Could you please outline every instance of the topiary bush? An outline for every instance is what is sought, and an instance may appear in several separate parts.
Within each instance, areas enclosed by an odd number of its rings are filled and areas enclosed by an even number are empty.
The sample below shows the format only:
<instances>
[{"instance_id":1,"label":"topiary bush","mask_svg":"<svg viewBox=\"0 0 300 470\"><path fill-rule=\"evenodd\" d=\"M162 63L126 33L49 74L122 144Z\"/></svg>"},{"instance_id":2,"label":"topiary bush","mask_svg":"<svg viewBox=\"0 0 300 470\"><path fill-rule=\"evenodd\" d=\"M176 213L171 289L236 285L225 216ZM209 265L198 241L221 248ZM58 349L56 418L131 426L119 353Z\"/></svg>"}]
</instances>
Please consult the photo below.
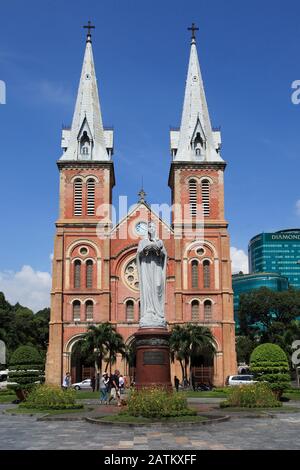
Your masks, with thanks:
<instances>
[{"instance_id":1,"label":"topiary bush","mask_svg":"<svg viewBox=\"0 0 300 470\"><path fill-rule=\"evenodd\" d=\"M228 393L228 399L220 404L220 408L231 407L261 408L281 407L282 403L277 400L272 390L270 385L266 382L257 382L259 383L248 385L234 386L229 388Z\"/></svg>"},{"instance_id":2,"label":"topiary bush","mask_svg":"<svg viewBox=\"0 0 300 470\"><path fill-rule=\"evenodd\" d=\"M140 416L147 418L164 418L182 416L192 416L197 414L195 410L188 409L186 395L166 391L161 389L153 388L152 389L132 390L127 403L128 407L127 411L129 415L137 417Z\"/></svg>"},{"instance_id":3,"label":"topiary bush","mask_svg":"<svg viewBox=\"0 0 300 470\"><path fill-rule=\"evenodd\" d=\"M250 369L257 381L265 381L269 383L271 388L279 399L283 392L290 386L291 377L290 377L288 360L285 352L277 345L269 343L265 343L256 347L252 353L250 359Z\"/></svg>"},{"instance_id":4,"label":"topiary bush","mask_svg":"<svg viewBox=\"0 0 300 470\"><path fill-rule=\"evenodd\" d=\"M22 392L20 398L24 399L27 392L31 390L35 384L40 383L44 381L44 362L40 354L37 349L31 346L21 346L12 354L9 365L8 374L8 388L15 390L18 395L18 391Z\"/></svg>"},{"instance_id":5,"label":"topiary bush","mask_svg":"<svg viewBox=\"0 0 300 470\"><path fill-rule=\"evenodd\" d=\"M27 396L26 401L20 404L20 407L28 408L33 409L53 409L57 410L70 409L80 409L84 406L80 404L76 404L76 392L72 389L68 389L64 390L57 386L43 385L36 385Z\"/></svg>"}]
</instances>

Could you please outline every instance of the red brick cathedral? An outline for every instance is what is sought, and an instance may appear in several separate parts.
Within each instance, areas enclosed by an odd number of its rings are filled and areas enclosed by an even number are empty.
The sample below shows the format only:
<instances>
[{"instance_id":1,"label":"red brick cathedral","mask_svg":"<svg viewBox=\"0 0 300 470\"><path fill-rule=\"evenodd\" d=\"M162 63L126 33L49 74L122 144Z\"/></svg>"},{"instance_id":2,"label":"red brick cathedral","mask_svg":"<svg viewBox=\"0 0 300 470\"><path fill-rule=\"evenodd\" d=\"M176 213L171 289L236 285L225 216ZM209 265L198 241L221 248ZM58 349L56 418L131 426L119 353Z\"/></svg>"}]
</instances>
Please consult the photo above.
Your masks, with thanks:
<instances>
[{"instance_id":1,"label":"red brick cathedral","mask_svg":"<svg viewBox=\"0 0 300 470\"><path fill-rule=\"evenodd\" d=\"M193 364L198 370L206 370L215 385L223 385L227 375L236 373L235 337L229 237L224 212L224 172L226 165L220 154L221 140L220 132L212 129L209 115L193 31L180 129L171 130L170 137L172 159L168 182L171 192L170 224L147 204L143 190L139 194L139 200L126 216L116 224L112 224L112 192L115 182L113 156L113 130L104 128L103 124L92 50L91 34L89 29L75 108L71 128L62 130L62 155L57 163L60 176L59 217L56 223L51 301L50 337L46 368L46 379L48 383L60 384L65 373L72 370L72 380L80 380L83 366L73 362L72 350L90 325L108 321L115 325L128 345L139 326L139 284L135 259L138 242L146 234L147 224L150 220L155 222L159 236L164 242L168 255L166 282L165 313L169 328L176 324L195 323L210 327L217 343L217 352L213 361L204 355L195 359ZM127 363L120 356L116 365L125 376L132 374ZM181 369L178 362L172 365L172 375L181 378Z\"/></svg>"}]
</instances>

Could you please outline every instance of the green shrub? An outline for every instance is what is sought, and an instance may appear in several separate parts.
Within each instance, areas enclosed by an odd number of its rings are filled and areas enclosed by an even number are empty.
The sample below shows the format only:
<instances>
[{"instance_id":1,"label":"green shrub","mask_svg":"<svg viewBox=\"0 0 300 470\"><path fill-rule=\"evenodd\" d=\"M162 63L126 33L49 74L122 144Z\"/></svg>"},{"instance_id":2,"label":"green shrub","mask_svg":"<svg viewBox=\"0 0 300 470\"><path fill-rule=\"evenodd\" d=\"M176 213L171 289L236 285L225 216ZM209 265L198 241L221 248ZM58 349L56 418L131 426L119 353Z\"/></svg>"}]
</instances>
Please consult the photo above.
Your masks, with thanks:
<instances>
[{"instance_id":1,"label":"green shrub","mask_svg":"<svg viewBox=\"0 0 300 470\"><path fill-rule=\"evenodd\" d=\"M44 378L43 374L44 364L43 360L38 350L30 346L21 346L12 354L9 365L8 378L8 388L16 390L30 391L36 383L43 382Z\"/></svg>"},{"instance_id":2,"label":"green shrub","mask_svg":"<svg viewBox=\"0 0 300 470\"><path fill-rule=\"evenodd\" d=\"M128 414L132 416L140 416L148 418L153 418L170 417L196 415L196 411L189 409L187 405L187 400L185 395L171 392L156 388L151 389L131 390L128 402Z\"/></svg>"},{"instance_id":3,"label":"green shrub","mask_svg":"<svg viewBox=\"0 0 300 470\"><path fill-rule=\"evenodd\" d=\"M20 406L27 408L48 409L71 409L82 408L84 405L76 405L76 393L73 389L69 389L63 390L57 386L41 385L36 385L31 391L28 395L25 402L23 402Z\"/></svg>"},{"instance_id":4,"label":"green shrub","mask_svg":"<svg viewBox=\"0 0 300 470\"><path fill-rule=\"evenodd\" d=\"M287 389L290 385L291 378L290 377L288 360L284 351L277 345L269 343L258 345L251 355L250 362L250 367L251 371L254 375L256 380L261 381L265 381L269 383L273 391L279 396L281 395L283 391Z\"/></svg>"},{"instance_id":5,"label":"green shrub","mask_svg":"<svg viewBox=\"0 0 300 470\"><path fill-rule=\"evenodd\" d=\"M269 383L264 382L258 383L249 385L234 386L229 388L227 400L220 404L221 408L230 407L262 408L281 407L282 403L277 400Z\"/></svg>"}]
</instances>

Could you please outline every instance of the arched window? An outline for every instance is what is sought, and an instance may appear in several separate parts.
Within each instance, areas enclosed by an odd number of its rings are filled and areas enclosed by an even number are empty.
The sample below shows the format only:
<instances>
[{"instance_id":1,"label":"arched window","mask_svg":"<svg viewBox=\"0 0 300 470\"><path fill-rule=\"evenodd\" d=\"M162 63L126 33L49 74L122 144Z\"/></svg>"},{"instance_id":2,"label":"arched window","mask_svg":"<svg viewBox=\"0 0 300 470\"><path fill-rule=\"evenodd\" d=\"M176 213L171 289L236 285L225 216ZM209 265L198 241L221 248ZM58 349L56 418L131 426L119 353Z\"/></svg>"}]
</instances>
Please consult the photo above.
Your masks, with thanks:
<instances>
[{"instance_id":1,"label":"arched window","mask_svg":"<svg viewBox=\"0 0 300 470\"><path fill-rule=\"evenodd\" d=\"M193 218L194 217L197 215L197 184L196 180L193 179L189 181L189 194L190 210L190 214Z\"/></svg>"},{"instance_id":2,"label":"arched window","mask_svg":"<svg viewBox=\"0 0 300 470\"><path fill-rule=\"evenodd\" d=\"M89 300L90 301L86 301L85 306L85 312L86 320L93 320L93 314L94 306L93 302Z\"/></svg>"},{"instance_id":3,"label":"arched window","mask_svg":"<svg viewBox=\"0 0 300 470\"><path fill-rule=\"evenodd\" d=\"M80 321L80 312L81 306L80 301L77 300L73 302L73 321Z\"/></svg>"},{"instance_id":4,"label":"arched window","mask_svg":"<svg viewBox=\"0 0 300 470\"><path fill-rule=\"evenodd\" d=\"M74 182L74 216L81 216L82 214L82 182L81 180L77 178Z\"/></svg>"},{"instance_id":5,"label":"arched window","mask_svg":"<svg viewBox=\"0 0 300 470\"><path fill-rule=\"evenodd\" d=\"M132 300L128 300L126 303L126 321L133 321L134 319L134 302Z\"/></svg>"},{"instance_id":6,"label":"arched window","mask_svg":"<svg viewBox=\"0 0 300 470\"><path fill-rule=\"evenodd\" d=\"M193 260L191 266L191 272L192 284L192 288L197 288L199 287L198 276L199 269L198 268L198 262L197 260Z\"/></svg>"},{"instance_id":7,"label":"arched window","mask_svg":"<svg viewBox=\"0 0 300 470\"><path fill-rule=\"evenodd\" d=\"M80 140L80 151L81 155L87 156L90 155L90 140L88 136L86 131L84 131L82 136Z\"/></svg>"},{"instance_id":8,"label":"arched window","mask_svg":"<svg viewBox=\"0 0 300 470\"><path fill-rule=\"evenodd\" d=\"M89 215L91 216L95 214L95 181L92 179L88 179L87 184L87 215Z\"/></svg>"},{"instance_id":9,"label":"arched window","mask_svg":"<svg viewBox=\"0 0 300 470\"><path fill-rule=\"evenodd\" d=\"M74 263L74 288L80 288L81 286L81 262L80 260L76 260Z\"/></svg>"},{"instance_id":10,"label":"arched window","mask_svg":"<svg viewBox=\"0 0 300 470\"><path fill-rule=\"evenodd\" d=\"M202 200L203 212L204 216L209 216L210 214L210 184L208 180L203 180L201 184Z\"/></svg>"},{"instance_id":11,"label":"arched window","mask_svg":"<svg viewBox=\"0 0 300 470\"><path fill-rule=\"evenodd\" d=\"M204 321L211 321L212 319L212 304L210 300L206 300L204 303Z\"/></svg>"},{"instance_id":12,"label":"arched window","mask_svg":"<svg viewBox=\"0 0 300 470\"><path fill-rule=\"evenodd\" d=\"M192 322L198 322L199 320L199 301L197 300L193 300L191 304L191 314L192 312L191 318Z\"/></svg>"},{"instance_id":13,"label":"arched window","mask_svg":"<svg viewBox=\"0 0 300 470\"><path fill-rule=\"evenodd\" d=\"M206 259L203 263L203 284L204 288L209 288L210 286L210 262L207 260Z\"/></svg>"},{"instance_id":14,"label":"arched window","mask_svg":"<svg viewBox=\"0 0 300 470\"><path fill-rule=\"evenodd\" d=\"M91 260L87 260L86 265L86 287L88 288L92 288L93 286L93 261Z\"/></svg>"}]
</instances>

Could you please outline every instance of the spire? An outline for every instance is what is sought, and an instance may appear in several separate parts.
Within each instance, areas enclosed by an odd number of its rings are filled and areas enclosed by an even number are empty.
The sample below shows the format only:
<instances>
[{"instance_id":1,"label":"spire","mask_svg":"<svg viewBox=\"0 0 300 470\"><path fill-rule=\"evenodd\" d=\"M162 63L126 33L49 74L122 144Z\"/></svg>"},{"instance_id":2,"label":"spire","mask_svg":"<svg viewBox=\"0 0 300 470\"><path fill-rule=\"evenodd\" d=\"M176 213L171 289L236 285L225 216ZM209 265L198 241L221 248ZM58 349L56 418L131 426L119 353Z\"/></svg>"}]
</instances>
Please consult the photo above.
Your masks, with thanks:
<instances>
[{"instance_id":1,"label":"spire","mask_svg":"<svg viewBox=\"0 0 300 470\"><path fill-rule=\"evenodd\" d=\"M84 28L88 29L83 63L71 129L64 129L62 139L62 147L65 151L60 160L88 160L107 161L111 159L112 151L112 131L105 131L103 127L99 97L93 57L91 38L91 29L95 27L89 22Z\"/></svg>"},{"instance_id":2,"label":"spire","mask_svg":"<svg viewBox=\"0 0 300 470\"><path fill-rule=\"evenodd\" d=\"M186 84L180 131L171 131L171 148L174 161L198 161L221 162L223 161L219 153L220 142L220 131L214 132L211 125L202 78L197 51L195 33L198 29L193 22L192 28L187 28L192 32L190 56Z\"/></svg>"}]
</instances>

